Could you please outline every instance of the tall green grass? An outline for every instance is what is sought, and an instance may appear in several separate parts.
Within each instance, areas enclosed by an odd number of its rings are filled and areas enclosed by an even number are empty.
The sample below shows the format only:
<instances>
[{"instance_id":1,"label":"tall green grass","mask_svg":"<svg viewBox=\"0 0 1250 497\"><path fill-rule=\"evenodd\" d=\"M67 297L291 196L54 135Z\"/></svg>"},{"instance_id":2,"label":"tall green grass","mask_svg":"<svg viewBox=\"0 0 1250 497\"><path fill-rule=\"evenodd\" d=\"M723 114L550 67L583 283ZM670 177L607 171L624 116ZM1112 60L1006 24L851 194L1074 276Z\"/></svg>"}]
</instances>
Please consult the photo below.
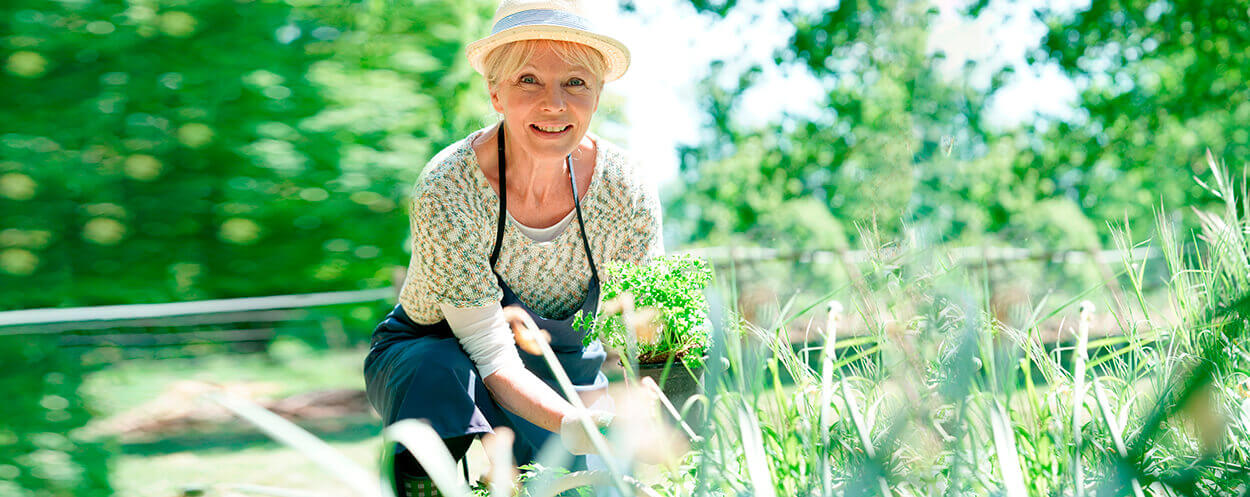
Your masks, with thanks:
<instances>
[{"instance_id":1,"label":"tall green grass","mask_svg":"<svg viewBox=\"0 0 1250 497\"><path fill-rule=\"evenodd\" d=\"M1181 239L1162 221L1157 239L1147 241L1165 253L1169 309L1152 309L1144 289L1145 263L1127 259L1115 282L1123 291L1109 293L1100 306L1089 302L1075 309L1083 294L1049 309L1041 303L1027 309L1030 319L1016 327L996 320L983 276L942 263L942 256L915 256L926 248L896 246L893 260L877 262L861 281L837 293L870 330L856 353L838 355L837 315L828 320L820 361L813 363L791 347L788 326L816 308L786 302L775 323L750 323L727 315L713 358L724 357L727 368L709 371L706 441L696 446L696 470L673 475L698 481L692 486L710 494L799 495L1250 495L1247 430L1250 426L1250 349L1243 335L1250 315L1250 202L1221 165L1208 157L1213 179L1206 186L1224 204L1218 212L1196 211L1204 229L1193 239ZM1040 341L1042 320L1063 315L1075 345L1049 349ZM1114 316L1119 335L1090 340L1088 333L1095 306ZM1117 242L1125 252L1139 245L1128 233L1116 232ZM1102 354L1086 356L1097 345Z\"/></svg>"},{"instance_id":2,"label":"tall green grass","mask_svg":"<svg viewBox=\"0 0 1250 497\"><path fill-rule=\"evenodd\" d=\"M1149 242L1165 255L1169 309L1151 308L1144 293L1146 268L1129 258L1113 283L1121 288L1098 301L1076 304L1096 294L1096 287L1057 304L1047 298L1016 303L1021 322L999 321L985 272L959 268L931 247L881 244L880 256L852 282L816 300L782 302L770 323L749 322L736 313L737 287L732 278L718 289L729 304L717 327L695 416L685 416L689 447L674 464L646 467L619 446L631 439L646 439L648 431L621 421L607 437L610 471L562 475L551 471L527 474L522 486L494 485L494 494L552 495L573 485L594 484L623 495L889 496L1167 496L1250 495L1250 349L1245 336L1250 313L1250 201L1221 165L1209 158L1213 178L1205 186L1224 203L1219 211L1198 213L1204 229L1194 237L1183 237L1161 221L1157 238L1141 243L1124 231L1115 234L1124 251ZM436 481L448 495L464 495L467 488L446 457L417 421L388 431L409 441L429 469L442 468ZM789 328L805 320L824 344L794 349ZM1120 334L1091 339L1090 324L1098 313L1113 313ZM1053 348L1042 342L1042 323L1060 318L1068 340ZM844 325L852 316L867 327L866 335L848 336ZM560 467L559 449L540 454L541 467ZM667 405L668 420L678 410Z\"/></svg>"}]
</instances>

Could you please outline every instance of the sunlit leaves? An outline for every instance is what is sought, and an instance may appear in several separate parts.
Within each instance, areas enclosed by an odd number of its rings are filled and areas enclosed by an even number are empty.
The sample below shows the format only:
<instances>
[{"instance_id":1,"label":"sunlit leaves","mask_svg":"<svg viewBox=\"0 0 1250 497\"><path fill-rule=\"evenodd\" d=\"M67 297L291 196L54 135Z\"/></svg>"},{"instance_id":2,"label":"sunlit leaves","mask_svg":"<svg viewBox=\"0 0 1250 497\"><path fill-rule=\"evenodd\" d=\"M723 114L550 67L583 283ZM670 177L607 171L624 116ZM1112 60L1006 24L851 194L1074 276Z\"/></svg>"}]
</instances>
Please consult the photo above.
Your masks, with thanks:
<instances>
[{"instance_id":1,"label":"sunlit leaves","mask_svg":"<svg viewBox=\"0 0 1250 497\"><path fill-rule=\"evenodd\" d=\"M32 274L38 266L39 262L38 256L28 250L12 248L8 249L0 250L0 269L7 273L18 276L24 276Z\"/></svg>"},{"instance_id":2,"label":"sunlit leaves","mask_svg":"<svg viewBox=\"0 0 1250 497\"><path fill-rule=\"evenodd\" d=\"M26 51L13 52L9 57L5 65L5 69L9 72L17 76L25 78L37 78L43 75L48 68L48 61L44 56L36 52Z\"/></svg>"},{"instance_id":3,"label":"sunlit leaves","mask_svg":"<svg viewBox=\"0 0 1250 497\"><path fill-rule=\"evenodd\" d=\"M36 193L38 185L31 177L21 173L7 173L0 176L0 195L18 201L32 199Z\"/></svg>"},{"instance_id":4,"label":"sunlit leaves","mask_svg":"<svg viewBox=\"0 0 1250 497\"><path fill-rule=\"evenodd\" d=\"M231 218L222 223L219 235L222 239L230 243L242 245L250 244L255 242L260 238L261 232L261 226L254 221L244 218Z\"/></svg>"},{"instance_id":5,"label":"sunlit leaves","mask_svg":"<svg viewBox=\"0 0 1250 497\"><path fill-rule=\"evenodd\" d=\"M121 241L126 235L127 231L126 225L115 219L104 217L99 217L90 220L83 226L82 237L89 242L100 245L115 245Z\"/></svg>"},{"instance_id":6,"label":"sunlit leaves","mask_svg":"<svg viewBox=\"0 0 1250 497\"><path fill-rule=\"evenodd\" d=\"M251 158L257 166L271 169L281 175L294 176L304 172L307 166L307 158L297 150L294 144L287 141L267 139L262 139L244 147L243 152Z\"/></svg>"},{"instance_id":7,"label":"sunlit leaves","mask_svg":"<svg viewBox=\"0 0 1250 497\"><path fill-rule=\"evenodd\" d=\"M187 123L178 128L177 135L180 142L190 148L197 149L203 147L212 141L214 134L213 129L208 125L201 123Z\"/></svg>"},{"instance_id":8,"label":"sunlit leaves","mask_svg":"<svg viewBox=\"0 0 1250 497\"><path fill-rule=\"evenodd\" d=\"M160 31L169 36L181 38L189 37L195 32L198 22L195 17L185 12L177 11L170 11L159 14L158 23Z\"/></svg>"},{"instance_id":9,"label":"sunlit leaves","mask_svg":"<svg viewBox=\"0 0 1250 497\"><path fill-rule=\"evenodd\" d=\"M52 240L52 232L47 230L25 230L11 228L0 231L0 247L22 247L36 249L41 249L47 246Z\"/></svg>"},{"instance_id":10,"label":"sunlit leaves","mask_svg":"<svg viewBox=\"0 0 1250 497\"><path fill-rule=\"evenodd\" d=\"M136 154L127 157L124 163L124 170L126 175L134 179L141 181L151 181L156 179L161 173L164 166L160 161L151 155L141 154Z\"/></svg>"},{"instance_id":11,"label":"sunlit leaves","mask_svg":"<svg viewBox=\"0 0 1250 497\"><path fill-rule=\"evenodd\" d=\"M282 84L285 80L282 76L265 69L258 69L245 75L242 80L248 85L262 90L269 87Z\"/></svg>"}]
</instances>

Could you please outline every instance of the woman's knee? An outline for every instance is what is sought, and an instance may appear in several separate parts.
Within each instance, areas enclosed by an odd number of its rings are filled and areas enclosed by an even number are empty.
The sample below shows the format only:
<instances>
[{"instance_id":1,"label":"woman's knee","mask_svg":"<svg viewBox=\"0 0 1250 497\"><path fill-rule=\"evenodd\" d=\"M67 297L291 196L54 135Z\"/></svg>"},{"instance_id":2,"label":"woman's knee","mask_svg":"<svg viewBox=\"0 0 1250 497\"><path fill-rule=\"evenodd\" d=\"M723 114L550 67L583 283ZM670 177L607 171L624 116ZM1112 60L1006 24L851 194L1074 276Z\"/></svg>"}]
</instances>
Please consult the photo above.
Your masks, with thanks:
<instances>
[{"instance_id":1,"label":"woman's knee","mask_svg":"<svg viewBox=\"0 0 1250 497\"><path fill-rule=\"evenodd\" d=\"M393 421L402 402L415 399L408 399L413 395L423 396L442 389L425 388L431 385L447 386L459 384L467 386L476 371L471 362L453 339L423 339L407 343L397 343L381 351L372 351L366 359L364 368L367 397L375 409L389 422Z\"/></svg>"},{"instance_id":2,"label":"woman's knee","mask_svg":"<svg viewBox=\"0 0 1250 497\"><path fill-rule=\"evenodd\" d=\"M417 354L407 354L399 360L413 366L403 368L406 376L393 382L393 387L402 392L407 402L415 401L423 403L437 403L448 406L458 405L462 397L472 404L472 396L469 392L479 391L481 382L478 378L476 367L452 338L428 344Z\"/></svg>"},{"instance_id":3,"label":"woman's knee","mask_svg":"<svg viewBox=\"0 0 1250 497\"><path fill-rule=\"evenodd\" d=\"M477 373L473 364L455 339L443 339L428 344L423 351L404 357L403 361L411 361L418 366L414 368L414 376L424 381L455 381L463 383Z\"/></svg>"}]
</instances>

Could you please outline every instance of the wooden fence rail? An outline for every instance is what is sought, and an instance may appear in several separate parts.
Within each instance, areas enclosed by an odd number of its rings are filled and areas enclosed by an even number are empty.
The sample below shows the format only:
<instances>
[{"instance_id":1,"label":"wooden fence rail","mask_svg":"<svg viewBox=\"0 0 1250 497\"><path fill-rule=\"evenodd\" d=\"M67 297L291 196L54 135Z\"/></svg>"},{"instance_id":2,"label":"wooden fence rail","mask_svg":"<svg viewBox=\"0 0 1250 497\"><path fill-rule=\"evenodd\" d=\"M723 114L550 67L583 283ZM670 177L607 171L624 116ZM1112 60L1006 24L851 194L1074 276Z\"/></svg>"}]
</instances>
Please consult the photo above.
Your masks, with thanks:
<instances>
[{"instance_id":1,"label":"wooden fence rail","mask_svg":"<svg viewBox=\"0 0 1250 497\"><path fill-rule=\"evenodd\" d=\"M278 322L292 319L296 312L316 307L374 302L393 299L397 293L392 287L365 290L195 301L187 302L21 310L0 312L0 335L61 333L71 331L164 326L188 326L245 322Z\"/></svg>"},{"instance_id":2,"label":"wooden fence rail","mask_svg":"<svg viewBox=\"0 0 1250 497\"><path fill-rule=\"evenodd\" d=\"M963 265L979 264L984 262L993 264L1024 261L1046 261L1063 264L1100 263L1119 263L1125 260L1137 261L1160 257L1162 253L1156 249L1141 247L1130 250L1127 255L1122 250L1101 250L1097 251L1081 250L1040 250L1011 247L958 247L934 249L946 254L956 263ZM843 259L839 252L824 250L783 250L760 247L707 247L684 250L679 253L694 255L716 263L729 262L762 262L778 260L788 260L806 263L840 263ZM888 250L879 252L864 250L850 250L845 252L846 262L862 263L877 259L900 255L897 251Z\"/></svg>"},{"instance_id":3,"label":"wooden fence rail","mask_svg":"<svg viewBox=\"0 0 1250 497\"><path fill-rule=\"evenodd\" d=\"M61 333L128 328L183 327L236 323L270 323L297 320L310 308L393 300L398 292L394 287L362 290L166 303L18 310L0 312L0 335L57 334ZM1088 251L1077 250L1049 251L1007 247L960 247L939 249L956 263L967 265L985 263L997 264L1018 261L1048 261L1065 264L1093 263L1104 264L1123 262L1126 258L1135 261L1159 257L1159 251L1147 248L1137 248L1127 252L1118 250ZM862 263L878 258L899 255L895 252L858 250L841 253L830 251L792 251L764 248L738 247L708 247L685 250L680 252L704 258L716 263L745 263L786 260L808 263Z\"/></svg>"}]
</instances>

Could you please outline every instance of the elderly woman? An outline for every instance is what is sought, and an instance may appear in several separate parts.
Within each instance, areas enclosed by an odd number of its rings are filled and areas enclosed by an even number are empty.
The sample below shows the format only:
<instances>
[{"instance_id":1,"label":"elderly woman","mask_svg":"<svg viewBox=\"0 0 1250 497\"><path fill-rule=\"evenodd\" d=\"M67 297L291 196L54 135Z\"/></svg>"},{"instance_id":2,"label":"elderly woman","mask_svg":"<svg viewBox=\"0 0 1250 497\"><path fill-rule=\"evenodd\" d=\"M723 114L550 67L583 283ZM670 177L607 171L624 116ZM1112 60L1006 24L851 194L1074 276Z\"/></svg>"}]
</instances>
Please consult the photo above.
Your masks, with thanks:
<instances>
[{"instance_id":1,"label":"elderly woman","mask_svg":"<svg viewBox=\"0 0 1250 497\"><path fill-rule=\"evenodd\" d=\"M584 415L602 425L610 424L610 415L597 411L578 412L560 393L543 359L518 350L503 309L516 304L552 335L552 347L585 400L601 396L608 382L600 370L606 354L598 342L582 345L584 333L570 326L575 313L596 313L602 267L610 260L644 263L662 251L660 208L653 183L617 147L587 132L605 83L621 77L629 63L628 51L619 41L595 32L586 21L579 0L504 0L496 13L491 35L466 47L471 65L486 78L492 105L503 120L448 146L427 164L415 188L410 215L412 255L398 305L375 330L364 366L368 397L387 424L411 417L428 420L456 457L462 457L474 437L507 426L517 434L514 452L518 464L529 462L554 432L571 454L591 453L590 442L578 425ZM425 473L402 447L397 454L396 477L401 494L424 494L429 486Z\"/></svg>"}]
</instances>

